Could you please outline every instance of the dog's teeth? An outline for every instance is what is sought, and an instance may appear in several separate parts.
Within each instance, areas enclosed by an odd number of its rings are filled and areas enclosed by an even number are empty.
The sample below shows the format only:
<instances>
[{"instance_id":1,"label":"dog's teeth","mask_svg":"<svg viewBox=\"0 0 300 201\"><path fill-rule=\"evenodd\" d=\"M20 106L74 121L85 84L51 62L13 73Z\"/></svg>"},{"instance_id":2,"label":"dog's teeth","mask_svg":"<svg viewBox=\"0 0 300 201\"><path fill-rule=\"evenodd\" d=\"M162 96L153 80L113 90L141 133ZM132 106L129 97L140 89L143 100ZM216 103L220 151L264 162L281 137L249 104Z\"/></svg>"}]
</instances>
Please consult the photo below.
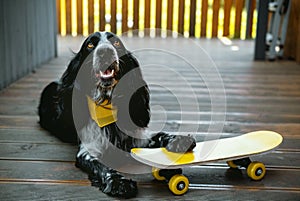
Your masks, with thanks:
<instances>
[{"instance_id":1,"label":"dog's teeth","mask_svg":"<svg viewBox=\"0 0 300 201\"><path fill-rule=\"evenodd\" d=\"M100 77L105 79L106 77L106 79L109 78L113 77L114 73L114 70L111 70L110 73L106 74L101 71L100 72Z\"/></svg>"}]
</instances>

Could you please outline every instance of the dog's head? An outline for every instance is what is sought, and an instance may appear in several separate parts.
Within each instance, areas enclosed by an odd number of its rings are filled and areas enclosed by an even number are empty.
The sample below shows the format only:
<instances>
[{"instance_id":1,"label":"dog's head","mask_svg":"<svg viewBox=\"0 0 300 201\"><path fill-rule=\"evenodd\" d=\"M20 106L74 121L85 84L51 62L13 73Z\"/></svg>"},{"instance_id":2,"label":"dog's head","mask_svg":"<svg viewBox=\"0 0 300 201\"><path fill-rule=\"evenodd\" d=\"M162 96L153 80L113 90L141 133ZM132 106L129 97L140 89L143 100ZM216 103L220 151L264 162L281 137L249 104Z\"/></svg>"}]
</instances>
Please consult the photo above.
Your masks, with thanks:
<instances>
[{"instance_id":1,"label":"dog's head","mask_svg":"<svg viewBox=\"0 0 300 201\"><path fill-rule=\"evenodd\" d=\"M139 127L146 127L150 121L149 92L148 87L144 80L137 60L125 47L119 37L112 33L108 32L97 32L88 36L82 45L80 50L70 63L61 80L62 88L71 88L73 91L73 100L74 108L80 110L83 104L74 104L74 101L79 103L82 98L86 101L86 95L90 96L94 102L98 105L108 104L112 102L118 109L118 124L127 130L134 130L136 125ZM82 111L77 115L82 116ZM134 125L128 129L129 125ZM133 124L127 121L131 121L135 124Z\"/></svg>"},{"instance_id":2,"label":"dog's head","mask_svg":"<svg viewBox=\"0 0 300 201\"><path fill-rule=\"evenodd\" d=\"M139 66L138 62L132 55L124 46L122 42L119 37L112 33L108 32L96 32L90 35L84 42L82 46L80 51L84 56L84 66L88 66L88 69L90 69L93 79L93 92L92 97L99 105L105 100L110 101L112 97L112 93L114 88L118 82L122 77L124 75L131 70Z\"/></svg>"}]
</instances>

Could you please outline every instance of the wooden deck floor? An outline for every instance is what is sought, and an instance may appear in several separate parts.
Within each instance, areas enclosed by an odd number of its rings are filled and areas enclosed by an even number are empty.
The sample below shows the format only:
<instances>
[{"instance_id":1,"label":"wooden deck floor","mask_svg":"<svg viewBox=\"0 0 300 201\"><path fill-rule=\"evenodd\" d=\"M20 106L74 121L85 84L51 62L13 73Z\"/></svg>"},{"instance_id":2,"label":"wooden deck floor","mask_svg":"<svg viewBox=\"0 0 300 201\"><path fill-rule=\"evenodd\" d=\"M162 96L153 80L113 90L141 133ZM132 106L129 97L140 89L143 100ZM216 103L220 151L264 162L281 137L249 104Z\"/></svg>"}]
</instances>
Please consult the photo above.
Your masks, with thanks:
<instances>
[{"instance_id":1,"label":"wooden deck floor","mask_svg":"<svg viewBox=\"0 0 300 201\"><path fill-rule=\"evenodd\" d=\"M274 152L254 158L265 163L267 168L267 176L261 181L255 182L246 177L245 171L232 171L223 163L214 163L199 167L186 168L184 172L190 178L191 188L186 195L179 197L173 196L169 191L166 184L152 181L151 175L137 175L133 176L139 181L139 194L136 200L300 200L300 65L289 61L267 62L253 62L253 41L233 41L232 45L225 45L218 40L196 40L196 42L184 39L155 39L124 38L125 44L136 54L143 65L145 79L151 84L151 103L153 107L153 120L151 125L154 130L162 126L163 118L167 119L164 129L168 131L176 131L179 127L185 131L194 131L195 125L200 124L196 129L198 140L204 139L209 125L218 125L222 123L223 83L226 94L226 117L221 137L235 136L251 131L265 129L277 131L284 136L284 143ZM74 160L77 147L62 143L40 128L38 124L37 108L40 92L47 83L59 77L63 71L71 56L70 48L77 52L83 38L59 38L59 57L48 62L33 73L14 83L0 93L0 194L1 200L115 200L101 193L98 189L91 187L86 175L74 167ZM221 83L212 67L213 63L206 57L205 52L212 57L221 78ZM211 122L212 114L219 120ZM194 110L195 99L199 110ZM203 51L194 44L202 45ZM215 111L211 107L211 103L215 104ZM193 90L192 95L187 87ZM167 113L162 112L162 106ZM217 100L212 102L211 97Z\"/></svg>"}]
</instances>

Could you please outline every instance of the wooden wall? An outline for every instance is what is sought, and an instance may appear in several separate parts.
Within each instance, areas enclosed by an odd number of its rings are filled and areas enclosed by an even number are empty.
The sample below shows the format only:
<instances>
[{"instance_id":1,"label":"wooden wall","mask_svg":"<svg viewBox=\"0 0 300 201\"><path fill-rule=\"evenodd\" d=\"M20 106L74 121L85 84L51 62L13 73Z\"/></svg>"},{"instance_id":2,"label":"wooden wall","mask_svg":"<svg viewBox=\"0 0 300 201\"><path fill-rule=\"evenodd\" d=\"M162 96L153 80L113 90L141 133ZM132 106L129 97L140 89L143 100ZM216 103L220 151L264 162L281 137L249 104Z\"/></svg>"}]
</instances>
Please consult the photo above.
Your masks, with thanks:
<instances>
[{"instance_id":1,"label":"wooden wall","mask_svg":"<svg viewBox=\"0 0 300 201\"><path fill-rule=\"evenodd\" d=\"M14 81L34 70L36 68L42 63L47 61L55 56L56 56L56 35L57 31L56 20L56 5L55 0L6 0L1 0L0 3L0 89L4 88Z\"/></svg>"},{"instance_id":2,"label":"wooden wall","mask_svg":"<svg viewBox=\"0 0 300 201\"><path fill-rule=\"evenodd\" d=\"M298 0L294 0L290 2L292 3L291 7L291 11L289 19L289 23L288 27L286 40L285 44L284 51L285 56L289 58L294 59L299 63L300 63L300 11L299 13L300 5L300 1Z\"/></svg>"}]
</instances>

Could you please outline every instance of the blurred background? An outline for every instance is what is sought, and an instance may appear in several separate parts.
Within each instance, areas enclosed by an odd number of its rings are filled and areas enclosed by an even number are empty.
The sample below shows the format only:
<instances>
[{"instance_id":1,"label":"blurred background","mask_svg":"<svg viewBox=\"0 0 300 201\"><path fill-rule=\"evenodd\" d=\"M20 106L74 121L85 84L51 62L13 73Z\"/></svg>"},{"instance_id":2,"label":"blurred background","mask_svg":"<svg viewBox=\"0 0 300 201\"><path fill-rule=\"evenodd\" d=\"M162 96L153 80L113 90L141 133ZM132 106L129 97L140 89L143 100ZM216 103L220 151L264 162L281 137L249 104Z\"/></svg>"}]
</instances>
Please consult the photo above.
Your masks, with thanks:
<instances>
[{"instance_id":1,"label":"blurred background","mask_svg":"<svg viewBox=\"0 0 300 201\"><path fill-rule=\"evenodd\" d=\"M101 30L110 31L120 34L127 32L130 36L133 30L137 30L140 36L144 36L144 31L146 28L153 30L149 33L152 37L157 36L165 37L167 30L173 31L172 37L176 37L179 33L185 37L204 37L208 38L225 36L242 39L249 38L255 38L257 18L256 0L183 0L111 0L57 0L58 25L59 33L62 35L70 34L74 36L82 34L85 36L92 32ZM159 33L154 31L154 29L162 29Z\"/></svg>"}]
</instances>

